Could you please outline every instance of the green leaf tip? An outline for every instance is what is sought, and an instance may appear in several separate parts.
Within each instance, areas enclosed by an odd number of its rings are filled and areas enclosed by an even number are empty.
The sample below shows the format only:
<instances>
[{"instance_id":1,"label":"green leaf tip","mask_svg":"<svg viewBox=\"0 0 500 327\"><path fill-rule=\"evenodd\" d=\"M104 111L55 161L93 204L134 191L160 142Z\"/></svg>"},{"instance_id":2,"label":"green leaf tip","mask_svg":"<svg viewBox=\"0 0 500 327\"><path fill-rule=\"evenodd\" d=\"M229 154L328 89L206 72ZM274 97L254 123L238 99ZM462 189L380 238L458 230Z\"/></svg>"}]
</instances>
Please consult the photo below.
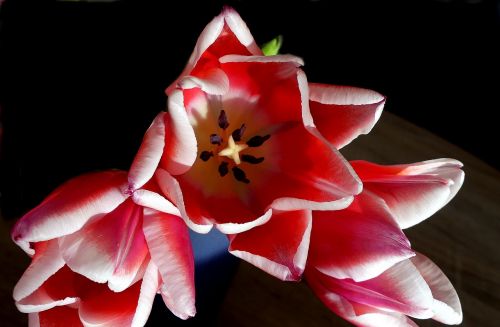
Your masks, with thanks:
<instances>
[{"instance_id":1,"label":"green leaf tip","mask_svg":"<svg viewBox=\"0 0 500 327\"><path fill-rule=\"evenodd\" d=\"M282 35L277 36L277 37L266 43L262 46L262 51L265 56L268 56L277 55L282 45L283 39Z\"/></svg>"}]
</instances>

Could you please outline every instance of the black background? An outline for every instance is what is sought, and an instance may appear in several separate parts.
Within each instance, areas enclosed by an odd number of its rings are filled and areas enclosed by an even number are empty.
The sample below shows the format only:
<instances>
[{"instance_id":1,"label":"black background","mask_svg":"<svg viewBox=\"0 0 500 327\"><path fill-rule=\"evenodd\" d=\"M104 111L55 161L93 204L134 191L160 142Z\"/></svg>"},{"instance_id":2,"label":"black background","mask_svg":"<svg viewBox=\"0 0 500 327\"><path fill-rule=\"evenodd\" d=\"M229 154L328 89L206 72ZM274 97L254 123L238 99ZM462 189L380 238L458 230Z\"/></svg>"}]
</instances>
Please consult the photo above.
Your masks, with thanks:
<instances>
[{"instance_id":1,"label":"black background","mask_svg":"<svg viewBox=\"0 0 500 327\"><path fill-rule=\"evenodd\" d=\"M164 89L182 70L202 29L221 9L223 4L230 4L242 15L260 45L280 34L285 38L282 53L293 53L304 58L306 72L310 81L372 88L388 96L386 109L436 133L498 167L498 97L500 93L498 78L500 29L498 1L437 1L425 0L385 1L284 1L278 6L269 1L123 1L108 3L57 2L6 0L0 13L0 98L3 137L1 152L1 195L3 216L15 217L34 206L56 186L71 177L86 171L111 168L127 169L140 143L144 132L156 114L165 107Z\"/></svg>"}]
</instances>

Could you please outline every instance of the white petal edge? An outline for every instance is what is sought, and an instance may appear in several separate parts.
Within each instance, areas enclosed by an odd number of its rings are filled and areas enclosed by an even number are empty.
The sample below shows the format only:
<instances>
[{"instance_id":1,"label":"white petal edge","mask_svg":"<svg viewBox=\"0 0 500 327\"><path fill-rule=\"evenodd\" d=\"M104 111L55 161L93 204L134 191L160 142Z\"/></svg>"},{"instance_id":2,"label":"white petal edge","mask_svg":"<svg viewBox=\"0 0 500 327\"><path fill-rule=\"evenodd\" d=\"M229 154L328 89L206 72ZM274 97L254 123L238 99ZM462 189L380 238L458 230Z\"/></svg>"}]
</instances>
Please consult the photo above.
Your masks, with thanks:
<instances>
[{"instance_id":1,"label":"white petal edge","mask_svg":"<svg viewBox=\"0 0 500 327\"><path fill-rule=\"evenodd\" d=\"M177 207L181 216L189 228L198 233L205 234L209 232L212 228L214 224L197 224L192 221L187 214L184 203L182 191L178 182L175 178L166 171L160 168L156 171L155 176L156 180L162 191L166 195L170 198Z\"/></svg>"},{"instance_id":2,"label":"white petal edge","mask_svg":"<svg viewBox=\"0 0 500 327\"><path fill-rule=\"evenodd\" d=\"M166 213L178 216L181 216L178 208L171 202L164 197L159 194L155 192L143 189L135 191L132 195L132 200L138 205L149 208Z\"/></svg>"},{"instance_id":3,"label":"white petal edge","mask_svg":"<svg viewBox=\"0 0 500 327\"><path fill-rule=\"evenodd\" d=\"M41 254L39 258L36 254L30 265L25 271L17 283L14 288L13 295L14 300L19 301L35 291L48 279L63 267L65 263L59 250L58 240L51 240L46 242L46 247L43 254Z\"/></svg>"},{"instance_id":4,"label":"white petal edge","mask_svg":"<svg viewBox=\"0 0 500 327\"><path fill-rule=\"evenodd\" d=\"M150 261L146 269L141 286L140 293L137 306L136 311L131 324L131 327L141 327L145 325L149 317L153 304L155 296L159 288L159 274L158 269L154 263Z\"/></svg>"},{"instance_id":5,"label":"white petal edge","mask_svg":"<svg viewBox=\"0 0 500 327\"><path fill-rule=\"evenodd\" d=\"M184 89L200 88L204 92L214 95L223 95L227 93L229 89L229 80L227 76L224 71L218 68L214 68L209 70L203 78L196 77L192 76L186 76L180 79L178 84L179 88Z\"/></svg>"},{"instance_id":6,"label":"white petal edge","mask_svg":"<svg viewBox=\"0 0 500 327\"><path fill-rule=\"evenodd\" d=\"M165 112L160 112L155 118L146 132L138 152L132 164L128 175L129 189L133 191L141 187L151 179L160 161L165 144Z\"/></svg>"},{"instance_id":7,"label":"white petal edge","mask_svg":"<svg viewBox=\"0 0 500 327\"><path fill-rule=\"evenodd\" d=\"M270 220L272 215L272 209L268 209L263 215L256 219L252 221L245 223L240 224L236 223L229 223L217 224L216 227L218 230L225 234L235 234L247 231L253 228L264 224Z\"/></svg>"}]
</instances>

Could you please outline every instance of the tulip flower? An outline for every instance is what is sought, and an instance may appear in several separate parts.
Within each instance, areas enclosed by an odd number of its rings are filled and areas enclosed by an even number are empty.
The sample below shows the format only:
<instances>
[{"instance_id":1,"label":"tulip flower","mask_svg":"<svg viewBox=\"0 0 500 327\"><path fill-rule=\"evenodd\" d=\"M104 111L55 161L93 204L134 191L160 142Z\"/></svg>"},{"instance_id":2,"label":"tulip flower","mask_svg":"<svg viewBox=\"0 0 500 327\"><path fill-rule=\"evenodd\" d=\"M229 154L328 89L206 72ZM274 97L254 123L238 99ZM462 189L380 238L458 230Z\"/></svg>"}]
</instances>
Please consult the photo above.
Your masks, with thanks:
<instances>
[{"instance_id":1,"label":"tulip flower","mask_svg":"<svg viewBox=\"0 0 500 327\"><path fill-rule=\"evenodd\" d=\"M317 209L322 210L336 210L345 206L345 201L361 191L361 183L345 159L318 132L314 126L309 107L309 90L306 76L300 68L302 59L289 55L263 56L245 24L234 10L227 8L202 31L186 68L177 81L168 88L168 111L158 115L147 134L131 169L129 180L132 191L139 188L155 174L162 193L176 205L188 225L197 232L207 232L214 225L223 232L229 234L239 233L263 224L270 220L274 212Z\"/></svg>"},{"instance_id":2,"label":"tulip flower","mask_svg":"<svg viewBox=\"0 0 500 327\"><path fill-rule=\"evenodd\" d=\"M138 302L141 307L140 318L135 318L138 326L145 323L154 297L149 293L139 294L146 286L160 292L166 305L176 315L183 319L195 315L194 296L194 261L188 231L176 208L167 200L156 195L154 183L150 183L142 189L131 192L128 188L127 173L122 171L107 171L84 175L73 179L59 187L40 204L19 220L12 231L12 239L29 254L33 256L32 262L15 287L13 296L19 309L24 312L39 312L59 306L70 306L66 308L57 308L46 314L40 312L39 319L78 309L82 322L89 317L105 315L121 310L121 304L127 302L126 311L132 314L121 318L131 320ZM87 289L95 289L104 299L108 296L116 300L116 306L109 304L109 312L103 313L97 309L98 297L93 298ZM54 284L53 279L59 284L69 284L56 290L58 295L51 295L50 286ZM156 204L162 212L141 206L144 201Z\"/></svg>"}]
</instances>

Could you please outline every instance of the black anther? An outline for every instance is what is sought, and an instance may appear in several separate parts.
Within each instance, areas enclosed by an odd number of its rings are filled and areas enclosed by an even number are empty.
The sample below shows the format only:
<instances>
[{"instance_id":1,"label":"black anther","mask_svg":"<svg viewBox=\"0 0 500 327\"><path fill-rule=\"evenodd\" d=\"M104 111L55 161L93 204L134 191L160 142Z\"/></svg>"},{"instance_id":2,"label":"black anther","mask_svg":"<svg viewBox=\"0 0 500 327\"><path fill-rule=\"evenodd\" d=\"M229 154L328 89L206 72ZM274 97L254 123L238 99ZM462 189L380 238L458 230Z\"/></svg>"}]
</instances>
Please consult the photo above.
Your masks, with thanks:
<instances>
[{"instance_id":1,"label":"black anther","mask_svg":"<svg viewBox=\"0 0 500 327\"><path fill-rule=\"evenodd\" d=\"M203 151L200 155L200 159L206 162L207 161L213 156L213 153L209 151Z\"/></svg>"},{"instance_id":2,"label":"black anther","mask_svg":"<svg viewBox=\"0 0 500 327\"><path fill-rule=\"evenodd\" d=\"M267 135L263 136L255 136L250 139L246 144L250 147L258 147L260 146L266 141L270 138L270 135Z\"/></svg>"},{"instance_id":3,"label":"black anther","mask_svg":"<svg viewBox=\"0 0 500 327\"><path fill-rule=\"evenodd\" d=\"M247 184L251 182L250 181L246 176L245 172L241 169L238 167L233 167L232 170L234 176L236 180Z\"/></svg>"},{"instance_id":4,"label":"black anther","mask_svg":"<svg viewBox=\"0 0 500 327\"><path fill-rule=\"evenodd\" d=\"M264 161L264 157L258 157L258 158L251 155L245 154L241 156L241 161L243 161L252 164L258 164Z\"/></svg>"},{"instance_id":5,"label":"black anther","mask_svg":"<svg viewBox=\"0 0 500 327\"><path fill-rule=\"evenodd\" d=\"M221 177L223 177L227 174L229 170L228 169L228 163L226 162L221 162L218 168L218 171Z\"/></svg>"},{"instance_id":6,"label":"black anther","mask_svg":"<svg viewBox=\"0 0 500 327\"><path fill-rule=\"evenodd\" d=\"M224 110L221 110L221 111L218 118L218 126L224 130L229 126L229 122L226 114Z\"/></svg>"},{"instance_id":7,"label":"black anther","mask_svg":"<svg viewBox=\"0 0 500 327\"><path fill-rule=\"evenodd\" d=\"M242 124L240 128L233 131L232 134L234 141L238 142L239 141L240 141L246 129L246 128L245 124Z\"/></svg>"},{"instance_id":8,"label":"black anther","mask_svg":"<svg viewBox=\"0 0 500 327\"><path fill-rule=\"evenodd\" d=\"M222 144L222 137L217 134L211 134L210 136L210 140L211 144L215 144L220 145Z\"/></svg>"}]
</instances>

